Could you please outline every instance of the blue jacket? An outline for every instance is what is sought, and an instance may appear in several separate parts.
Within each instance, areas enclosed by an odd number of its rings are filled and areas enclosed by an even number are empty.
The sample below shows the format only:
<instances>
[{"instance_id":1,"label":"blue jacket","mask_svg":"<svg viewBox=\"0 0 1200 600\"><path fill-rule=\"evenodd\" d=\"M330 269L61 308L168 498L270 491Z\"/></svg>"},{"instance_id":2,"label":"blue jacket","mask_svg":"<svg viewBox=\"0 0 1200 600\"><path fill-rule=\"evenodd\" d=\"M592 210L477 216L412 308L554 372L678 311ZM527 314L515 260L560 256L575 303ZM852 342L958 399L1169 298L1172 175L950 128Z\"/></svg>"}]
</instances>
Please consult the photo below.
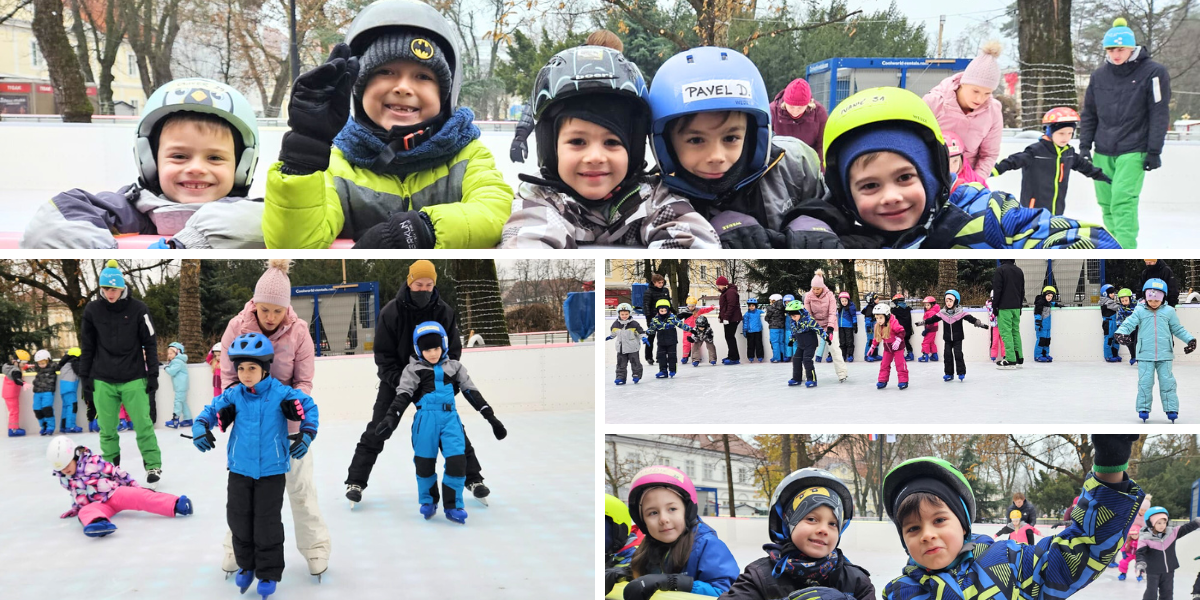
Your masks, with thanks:
<instances>
[{"instance_id":1,"label":"blue jacket","mask_svg":"<svg viewBox=\"0 0 1200 600\"><path fill-rule=\"evenodd\" d=\"M1180 323L1176 310L1164 302L1156 311L1145 304L1139 304L1132 314L1121 323L1116 333L1128 335L1138 328L1136 359L1140 361L1164 361L1173 360L1172 335L1187 343L1195 339Z\"/></svg>"},{"instance_id":2,"label":"blue jacket","mask_svg":"<svg viewBox=\"0 0 1200 600\"><path fill-rule=\"evenodd\" d=\"M700 595L717 597L728 591L741 572L727 545L719 539L715 531L701 521L697 526L695 539L683 574L690 576L694 581L691 593ZM649 573L662 573L661 567L656 567Z\"/></svg>"},{"instance_id":3,"label":"blue jacket","mask_svg":"<svg viewBox=\"0 0 1200 600\"><path fill-rule=\"evenodd\" d=\"M763 329L763 313L756 309L754 310L749 310L744 314L743 321L743 334L761 332Z\"/></svg>"},{"instance_id":4,"label":"blue jacket","mask_svg":"<svg viewBox=\"0 0 1200 600\"><path fill-rule=\"evenodd\" d=\"M857 330L857 318L858 314L856 305L851 300L846 307L841 306L839 300L838 311L838 324L839 328L852 328Z\"/></svg>"},{"instance_id":5,"label":"blue jacket","mask_svg":"<svg viewBox=\"0 0 1200 600\"><path fill-rule=\"evenodd\" d=\"M304 409L304 418L299 432L316 437L318 425L318 409L313 399L302 391L286 386L268 375L254 387L254 393L240 383L231 386L204 408L196 420L203 423L210 429L215 428L219 411L232 403L236 408L236 419L229 437L227 454L229 471L255 479L286 473L290 470L290 459L287 421L279 404L286 399L299 399Z\"/></svg>"},{"instance_id":6,"label":"blue jacket","mask_svg":"<svg viewBox=\"0 0 1200 600\"><path fill-rule=\"evenodd\" d=\"M1122 545L1145 494L1135 481L1128 480L1119 484L1103 484L1090 473L1085 481L1069 526L1056 536L1042 538L1035 546L1011 541L995 542L985 535L973 535L965 544L958 564L939 571L928 571L911 560L903 569L903 575L887 584L884 593L885 600L961 600L969 598L982 598L1036 600L1062 600L1079 591L1104 572L1111 559Z\"/></svg>"}]
</instances>

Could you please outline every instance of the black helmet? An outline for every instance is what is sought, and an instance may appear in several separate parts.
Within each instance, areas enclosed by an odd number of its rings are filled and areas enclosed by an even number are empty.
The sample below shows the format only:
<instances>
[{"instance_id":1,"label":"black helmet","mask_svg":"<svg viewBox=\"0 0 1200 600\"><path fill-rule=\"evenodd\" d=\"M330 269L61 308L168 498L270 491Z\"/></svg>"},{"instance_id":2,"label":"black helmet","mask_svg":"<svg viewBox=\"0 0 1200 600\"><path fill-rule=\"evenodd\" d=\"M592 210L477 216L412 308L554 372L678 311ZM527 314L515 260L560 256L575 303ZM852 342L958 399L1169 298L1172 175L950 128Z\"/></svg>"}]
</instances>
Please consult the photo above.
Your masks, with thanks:
<instances>
[{"instance_id":1,"label":"black helmet","mask_svg":"<svg viewBox=\"0 0 1200 600\"><path fill-rule=\"evenodd\" d=\"M696 319L696 327L702 327L706 328L710 325L707 317L703 316L698 316Z\"/></svg>"}]
</instances>

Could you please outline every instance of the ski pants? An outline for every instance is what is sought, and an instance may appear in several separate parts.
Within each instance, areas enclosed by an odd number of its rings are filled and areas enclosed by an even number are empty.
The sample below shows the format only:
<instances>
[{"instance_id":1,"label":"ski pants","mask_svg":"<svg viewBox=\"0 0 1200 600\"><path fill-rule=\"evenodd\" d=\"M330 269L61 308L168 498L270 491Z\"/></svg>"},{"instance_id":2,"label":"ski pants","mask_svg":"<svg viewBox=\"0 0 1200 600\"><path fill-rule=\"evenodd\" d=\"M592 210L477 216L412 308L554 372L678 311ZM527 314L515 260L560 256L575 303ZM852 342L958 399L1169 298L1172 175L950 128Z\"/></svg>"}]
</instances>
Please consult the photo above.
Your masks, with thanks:
<instances>
[{"instance_id":1,"label":"ski pants","mask_svg":"<svg viewBox=\"0 0 1200 600\"><path fill-rule=\"evenodd\" d=\"M62 417L60 430L65 432L67 430L76 427L77 396L77 392L79 385L78 381L59 381L59 393L62 405Z\"/></svg>"},{"instance_id":2,"label":"ski pants","mask_svg":"<svg viewBox=\"0 0 1200 600\"><path fill-rule=\"evenodd\" d=\"M906 354L913 354L913 347L911 343L911 337L915 331L905 330L903 334L902 333Z\"/></svg>"},{"instance_id":3,"label":"ski pants","mask_svg":"<svg viewBox=\"0 0 1200 600\"><path fill-rule=\"evenodd\" d=\"M854 349L854 336L857 328L845 327L838 327L839 344L841 349L843 361L853 359Z\"/></svg>"},{"instance_id":4,"label":"ski pants","mask_svg":"<svg viewBox=\"0 0 1200 600\"><path fill-rule=\"evenodd\" d=\"M665 373L669 371L672 373L676 372L678 359L677 352L677 348L675 344L664 344L660 338L656 358L659 363L659 372Z\"/></svg>"},{"instance_id":5,"label":"ski pants","mask_svg":"<svg viewBox=\"0 0 1200 600\"><path fill-rule=\"evenodd\" d=\"M1120 573L1127 574L1130 563L1136 563L1136 552L1124 554L1118 565L1118 569ZM1198 580L1200 580L1200 575L1198 575Z\"/></svg>"},{"instance_id":6,"label":"ski pants","mask_svg":"<svg viewBox=\"0 0 1200 600\"><path fill-rule=\"evenodd\" d=\"M1115 335L1118 328L1115 315L1103 319L1102 323L1103 339L1103 347L1105 359L1119 358L1119 345L1115 339Z\"/></svg>"},{"instance_id":7,"label":"ski pants","mask_svg":"<svg viewBox=\"0 0 1200 600\"><path fill-rule=\"evenodd\" d=\"M1166 573L1146 574L1146 588L1141 600L1173 600L1173 584L1174 572L1168 572Z\"/></svg>"},{"instance_id":8,"label":"ski pants","mask_svg":"<svg viewBox=\"0 0 1200 600\"><path fill-rule=\"evenodd\" d=\"M794 348L795 353L792 362L792 379L796 381L818 381L814 365L814 357L818 347L818 333L807 331L797 335L793 339L795 343Z\"/></svg>"},{"instance_id":9,"label":"ski pants","mask_svg":"<svg viewBox=\"0 0 1200 600\"><path fill-rule=\"evenodd\" d=\"M1137 411L1151 411L1155 375L1157 374L1159 385L1159 395L1164 412L1178 412L1179 408L1176 382L1172 370L1173 360L1154 361L1138 360L1138 384Z\"/></svg>"},{"instance_id":10,"label":"ski pants","mask_svg":"<svg viewBox=\"0 0 1200 600\"><path fill-rule=\"evenodd\" d=\"M228 478L227 497L227 522L232 533L233 548L237 565L241 569L252 571L259 580L280 581L284 567L284 546L285 537L281 516L285 483L285 474L273 475L256 479L237 474L231 471Z\"/></svg>"},{"instance_id":11,"label":"ski pants","mask_svg":"<svg viewBox=\"0 0 1200 600\"><path fill-rule=\"evenodd\" d=\"M1035 358L1040 357L1048 357L1051 340L1051 321L1052 317L1048 316L1035 315L1035 330L1037 338L1037 345L1035 349Z\"/></svg>"},{"instance_id":12,"label":"ski pants","mask_svg":"<svg viewBox=\"0 0 1200 600\"><path fill-rule=\"evenodd\" d=\"M618 353L615 378L623 381L627 379L627 365L632 366L632 374L634 378L640 379L643 373L641 360L638 352L630 353Z\"/></svg>"},{"instance_id":13,"label":"ski pants","mask_svg":"<svg viewBox=\"0 0 1200 600\"><path fill-rule=\"evenodd\" d=\"M846 378L848 374L846 363L840 352L832 352L830 356L835 368L836 376L841 380ZM818 334L821 341L821 345L818 349L817 356L821 356L821 352L825 350L827 330Z\"/></svg>"},{"instance_id":14,"label":"ski pants","mask_svg":"<svg viewBox=\"0 0 1200 600\"><path fill-rule=\"evenodd\" d=\"M20 384L14 384L6 379L3 385L3 395L8 413L8 429L16 429L20 428L19 417L19 399L22 388Z\"/></svg>"},{"instance_id":15,"label":"ski pants","mask_svg":"<svg viewBox=\"0 0 1200 600\"><path fill-rule=\"evenodd\" d=\"M122 383L112 383L98 379L94 381L94 400L97 408L101 447L105 460L116 463L121 453L117 428L119 408L125 407L136 433L136 441L146 469L161 468L161 455L153 425L149 416L149 405L145 378Z\"/></svg>"},{"instance_id":16,"label":"ski pants","mask_svg":"<svg viewBox=\"0 0 1200 600\"><path fill-rule=\"evenodd\" d=\"M331 541L329 531L319 510L317 490L313 480L313 467L314 455L311 450L301 459L290 458L289 470L284 476L284 485L291 509L296 545L299 552L308 560L316 558L328 560L331 552ZM227 529L223 544L227 557L235 555L231 529Z\"/></svg>"},{"instance_id":17,"label":"ski pants","mask_svg":"<svg viewBox=\"0 0 1200 600\"><path fill-rule=\"evenodd\" d=\"M875 338L874 331L874 322L865 323L867 340L864 350L864 360L868 357L879 357L879 349L877 348L872 349L872 343Z\"/></svg>"},{"instance_id":18,"label":"ski pants","mask_svg":"<svg viewBox=\"0 0 1200 600\"><path fill-rule=\"evenodd\" d=\"M123 511L130 510L142 511L169 517L175 517L175 507L179 497L174 495L154 491L146 488L127 486L118 487L105 502L94 502L84 506L79 510L78 519L82 525L88 525L98 519L111 520L117 514Z\"/></svg>"},{"instance_id":19,"label":"ski pants","mask_svg":"<svg viewBox=\"0 0 1200 600\"><path fill-rule=\"evenodd\" d=\"M909 381L909 373L905 357L904 350L892 350L885 346L879 372L878 381L884 383L889 382L891 367L894 360L899 382L906 383Z\"/></svg>"},{"instance_id":20,"label":"ski pants","mask_svg":"<svg viewBox=\"0 0 1200 600\"><path fill-rule=\"evenodd\" d=\"M945 342L943 357L944 363L944 375L951 376L956 373L961 376L966 374L966 367L962 348L963 340L955 340L957 341Z\"/></svg>"},{"instance_id":21,"label":"ski pants","mask_svg":"<svg viewBox=\"0 0 1200 600\"><path fill-rule=\"evenodd\" d=\"M773 328L769 330L769 338L772 351L771 362L781 362L786 355L786 330Z\"/></svg>"},{"instance_id":22,"label":"ski pants","mask_svg":"<svg viewBox=\"0 0 1200 600\"><path fill-rule=\"evenodd\" d=\"M760 359L764 359L764 350L762 338L762 331L750 332L745 334L747 345L747 356L748 360Z\"/></svg>"},{"instance_id":23,"label":"ski pants","mask_svg":"<svg viewBox=\"0 0 1200 600\"><path fill-rule=\"evenodd\" d=\"M465 442L463 427L453 404L446 404L423 401L414 418L411 432L420 504L437 504L437 491L436 460L440 448L445 461L441 489L441 500L445 509L463 508L462 495L465 483L466 461L464 456Z\"/></svg>"},{"instance_id":24,"label":"ski pants","mask_svg":"<svg viewBox=\"0 0 1200 600\"><path fill-rule=\"evenodd\" d=\"M187 388L185 387L182 389L176 389L174 393L174 400L173 413L178 419L185 420L192 420L192 414L188 405L187 398Z\"/></svg>"},{"instance_id":25,"label":"ski pants","mask_svg":"<svg viewBox=\"0 0 1200 600\"><path fill-rule=\"evenodd\" d=\"M991 342L989 351L989 355L993 361L1004 358L1005 356L1005 345L1000 333L998 326L993 325L990 332L991 336Z\"/></svg>"},{"instance_id":26,"label":"ski pants","mask_svg":"<svg viewBox=\"0 0 1200 600\"><path fill-rule=\"evenodd\" d=\"M999 309L998 314L998 325L1002 342L1006 350L1005 359L1015 364L1022 355L1021 350L1020 321L1021 309Z\"/></svg>"},{"instance_id":27,"label":"ski pants","mask_svg":"<svg viewBox=\"0 0 1200 600\"><path fill-rule=\"evenodd\" d=\"M53 432L55 428L54 409L54 392L38 392L34 393L33 404L34 413L38 420L40 425L43 430L48 429Z\"/></svg>"},{"instance_id":28,"label":"ski pants","mask_svg":"<svg viewBox=\"0 0 1200 600\"><path fill-rule=\"evenodd\" d=\"M1098 180L1094 181L1097 201L1101 209L1104 226L1124 249L1133 249L1137 247L1137 239L1139 231L1138 214L1138 206L1145 176L1144 163L1147 154L1143 152L1133 152L1111 157L1097 152L1093 155L1095 166L1099 167L1114 183L1110 184Z\"/></svg>"},{"instance_id":29,"label":"ski pants","mask_svg":"<svg viewBox=\"0 0 1200 600\"><path fill-rule=\"evenodd\" d=\"M709 361L717 361L717 355L715 343L711 341L697 342L692 344L690 358L694 362L705 362L705 351L707 348L708 358Z\"/></svg>"},{"instance_id":30,"label":"ski pants","mask_svg":"<svg viewBox=\"0 0 1200 600\"><path fill-rule=\"evenodd\" d=\"M937 354L938 350L936 340L938 331L935 329L926 328L928 329L923 330L921 348L922 354L928 354L930 355Z\"/></svg>"},{"instance_id":31,"label":"ski pants","mask_svg":"<svg viewBox=\"0 0 1200 600\"><path fill-rule=\"evenodd\" d=\"M724 336L727 343L727 358L731 361L740 361L740 353L737 342L736 336L740 323L724 323Z\"/></svg>"}]
</instances>

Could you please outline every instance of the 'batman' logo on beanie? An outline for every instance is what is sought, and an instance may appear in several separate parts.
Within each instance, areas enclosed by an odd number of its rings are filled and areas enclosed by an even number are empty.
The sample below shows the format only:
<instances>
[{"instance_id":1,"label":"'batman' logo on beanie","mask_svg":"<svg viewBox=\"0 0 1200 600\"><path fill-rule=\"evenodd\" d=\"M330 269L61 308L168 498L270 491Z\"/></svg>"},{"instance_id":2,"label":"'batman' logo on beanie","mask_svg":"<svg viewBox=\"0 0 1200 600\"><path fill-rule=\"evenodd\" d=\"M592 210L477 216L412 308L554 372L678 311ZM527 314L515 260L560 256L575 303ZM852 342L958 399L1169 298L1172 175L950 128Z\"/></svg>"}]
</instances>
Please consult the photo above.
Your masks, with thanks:
<instances>
[{"instance_id":1,"label":"'batman' logo on beanie","mask_svg":"<svg viewBox=\"0 0 1200 600\"><path fill-rule=\"evenodd\" d=\"M414 56L422 60L427 60L433 57L435 50L433 45L427 40L420 38L415 38L410 45L410 49Z\"/></svg>"}]
</instances>

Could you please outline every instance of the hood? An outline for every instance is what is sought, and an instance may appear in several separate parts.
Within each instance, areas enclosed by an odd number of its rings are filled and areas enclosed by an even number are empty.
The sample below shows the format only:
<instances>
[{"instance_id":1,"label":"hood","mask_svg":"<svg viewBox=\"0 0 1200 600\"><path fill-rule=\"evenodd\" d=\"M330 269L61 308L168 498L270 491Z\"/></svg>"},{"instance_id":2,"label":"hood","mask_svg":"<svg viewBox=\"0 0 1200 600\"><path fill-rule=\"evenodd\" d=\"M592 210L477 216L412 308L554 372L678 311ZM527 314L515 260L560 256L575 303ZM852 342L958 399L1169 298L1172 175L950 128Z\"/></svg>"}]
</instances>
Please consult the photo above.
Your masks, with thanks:
<instances>
[{"instance_id":1,"label":"hood","mask_svg":"<svg viewBox=\"0 0 1200 600\"><path fill-rule=\"evenodd\" d=\"M187 354L181 352L177 354L174 360L180 360L185 363L187 363L188 359L188 358Z\"/></svg>"},{"instance_id":2,"label":"hood","mask_svg":"<svg viewBox=\"0 0 1200 600\"><path fill-rule=\"evenodd\" d=\"M145 189L140 189L135 204L135 208L146 215L154 224L159 236L173 236L183 229L191 217L202 207L208 203L181 204Z\"/></svg>"},{"instance_id":3,"label":"hood","mask_svg":"<svg viewBox=\"0 0 1200 600\"><path fill-rule=\"evenodd\" d=\"M1151 59L1151 55L1147 47L1139 45L1134 51L1129 60L1120 65L1116 65L1110 62L1106 55L1105 60L1105 65L1114 70L1117 74L1124 75L1129 73L1135 69L1142 63Z\"/></svg>"}]
</instances>

